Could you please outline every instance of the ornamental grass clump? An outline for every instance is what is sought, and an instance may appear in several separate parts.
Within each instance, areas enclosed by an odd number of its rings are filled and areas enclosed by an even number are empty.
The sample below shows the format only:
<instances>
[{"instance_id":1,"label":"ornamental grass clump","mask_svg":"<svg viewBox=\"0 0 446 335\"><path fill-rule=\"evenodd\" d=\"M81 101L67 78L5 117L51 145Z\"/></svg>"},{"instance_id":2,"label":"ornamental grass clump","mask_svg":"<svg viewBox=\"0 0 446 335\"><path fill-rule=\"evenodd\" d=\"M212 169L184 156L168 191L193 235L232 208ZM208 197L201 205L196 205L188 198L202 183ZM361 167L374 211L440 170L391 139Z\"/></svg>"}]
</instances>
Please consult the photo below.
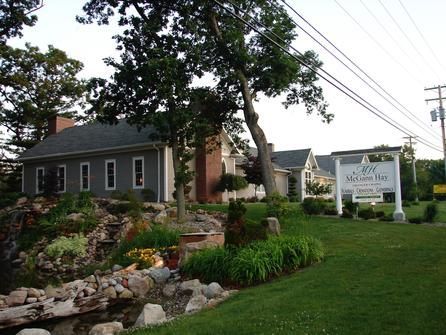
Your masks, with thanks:
<instances>
[{"instance_id":1,"label":"ornamental grass clump","mask_svg":"<svg viewBox=\"0 0 446 335\"><path fill-rule=\"evenodd\" d=\"M206 249L200 252L192 254L187 260L185 264L182 267L182 271L190 277L198 278L205 282L217 282L222 283L227 281L229 277L229 268L233 257L235 253L235 248L227 248L220 247L216 248Z\"/></svg>"},{"instance_id":2,"label":"ornamental grass clump","mask_svg":"<svg viewBox=\"0 0 446 335\"><path fill-rule=\"evenodd\" d=\"M263 282L283 272L293 271L299 268L322 260L323 256L323 249L320 241L310 236L282 236L280 237L272 237L264 241L256 241L242 247L220 248L205 250L192 255L182 267L182 271L191 277L199 277L206 281L217 281L221 283L231 283L243 285L248 285Z\"/></svg>"}]
</instances>

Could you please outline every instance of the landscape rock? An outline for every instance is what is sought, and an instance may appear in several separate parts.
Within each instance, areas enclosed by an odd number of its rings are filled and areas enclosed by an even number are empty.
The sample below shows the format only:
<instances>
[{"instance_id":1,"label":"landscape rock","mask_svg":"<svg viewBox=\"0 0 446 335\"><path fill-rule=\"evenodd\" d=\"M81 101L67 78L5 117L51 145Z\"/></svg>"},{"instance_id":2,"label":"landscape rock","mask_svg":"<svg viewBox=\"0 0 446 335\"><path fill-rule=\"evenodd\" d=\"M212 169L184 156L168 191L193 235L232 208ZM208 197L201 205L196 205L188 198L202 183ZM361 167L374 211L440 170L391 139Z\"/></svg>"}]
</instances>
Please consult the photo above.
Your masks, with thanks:
<instances>
[{"instance_id":1,"label":"landscape rock","mask_svg":"<svg viewBox=\"0 0 446 335\"><path fill-rule=\"evenodd\" d=\"M171 275L170 270L168 267L160 268L162 269L152 267L152 268L149 269L149 276L158 284L164 283L169 279L170 275Z\"/></svg>"},{"instance_id":2,"label":"landscape rock","mask_svg":"<svg viewBox=\"0 0 446 335\"><path fill-rule=\"evenodd\" d=\"M11 292L10 293L6 298L6 304L11 307L13 306L17 306L22 305L25 303L27 296L27 291L20 290L16 290Z\"/></svg>"},{"instance_id":3,"label":"landscape rock","mask_svg":"<svg viewBox=\"0 0 446 335\"><path fill-rule=\"evenodd\" d=\"M195 296L197 295L201 295L202 285L198 279L192 279L194 280L185 281L180 284L179 289L183 294Z\"/></svg>"},{"instance_id":4,"label":"landscape rock","mask_svg":"<svg viewBox=\"0 0 446 335\"><path fill-rule=\"evenodd\" d=\"M119 298L125 299L129 299L133 298L134 295L133 292L128 289L125 288L119 295Z\"/></svg>"},{"instance_id":5,"label":"landscape rock","mask_svg":"<svg viewBox=\"0 0 446 335\"><path fill-rule=\"evenodd\" d=\"M205 307L207 302L207 298L203 295L196 295L198 296L193 296L189 301L186 307L185 312L187 314L189 314L194 313L199 311Z\"/></svg>"},{"instance_id":6,"label":"landscape rock","mask_svg":"<svg viewBox=\"0 0 446 335\"><path fill-rule=\"evenodd\" d=\"M216 248L220 246L218 242L210 240L202 240L204 241L186 243L184 248L184 252L182 256L181 257L181 263L183 264L192 254L205 249Z\"/></svg>"},{"instance_id":7,"label":"landscape rock","mask_svg":"<svg viewBox=\"0 0 446 335\"><path fill-rule=\"evenodd\" d=\"M18 332L16 335L50 335L52 334L48 331L44 329L36 328L25 328Z\"/></svg>"},{"instance_id":8,"label":"landscape rock","mask_svg":"<svg viewBox=\"0 0 446 335\"><path fill-rule=\"evenodd\" d=\"M117 334L122 331L124 330L123 324L120 322L107 322L109 323L104 323L95 325L89 332L88 335L112 335Z\"/></svg>"},{"instance_id":9,"label":"landscape rock","mask_svg":"<svg viewBox=\"0 0 446 335\"><path fill-rule=\"evenodd\" d=\"M175 294L177 287L175 284L166 284L163 288L162 292L165 297L173 297Z\"/></svg>"},{"instance_id":10,"label":"landscape rock","mask_svg":"<svg viewBox=\"0 0 446 335\"><path fill-rule=\"evenodd\" d=\"M85 287L83 291L86 296L90 296L96 293L96 290L90 287Z\"/></svg>"},{"instance_id":11,"label":"landscape rock","mask_svg":"<svg viewBox=\"0 0 446 335\"><path fill-rule=\"evenodd\" d=\"M167 321L165 312L162 307L162 306L156 304L152 304L148 303L144 307L141 313L137 319L135 323L135 327L138 327L148 325L153 325L162 323L166 321Z\"/></svg>"},{"instance_id":12,"label":"landscape rock","mask_svg":"<svg viewBox=\"0 0 446 335\"><path fill-rule=\"evenodd\" d=\"M72 213L68 215L67 214L67 219L76 222L80 222L84 221L85 215L82 213Z\"/></svg>"},{"instance_id":13,"label":"landscape rock","mask_svg":"<svg viewBox=\"0 0 446 335\"><path fill-rule=\"evenodd\" d=\"M162 204L158 203L148 202L144 202L143 205L144 208L147 209L151 208L155 210L156 211L162 211L166 209L166 206Z\"/></svg>"},{"instance_id":14,"label":"landscape rock","mask_svg":"<svg viewBox=\"0 0 446 335\"><path fill-rule=\"evenodd\" d=\"M115 289L118 294L124 291L126 289L120 284L118 284L114 287Z\"/></svg>"},{"instance_id":15,"label":"landscape rock","mask_svg":"<svg viewBox=\"0 0 446 335\"><path fill-rule=\"evenodd\" d=\"M16 204L17 206L21 206L25 204L27 201L28 200L27 197L21 197L17 199Z\"/></svg>"},{"instance_id":16,"label":"landscape rock","mask_svg":"<svg viewBox=\"0 0 446 335\"><path fill-rule=\"evenodd\" d=\"M103 290L103 294L107 297L112 299L116 299L117 298L117 294L116 291L113 286L109 286L111 287L108 287Z\"/></svg>"},{"instance_id":17,"label":"landscape rock","mask_svg":"<svg viewBox=\"0 0 446 335\"><path fill-rule=\"evenodd\" d=\"M278 236L280 235L280 224L277 218L273 217L267 217L265 220L268 231L272 234Z\"/></svg>"},{"instance_id":18,"label":"landscape rock","mask_svg":"<svg viewBox=\"0 0 446 335\"><path fill-rule=\"evenodd\" d=\"M129 275L128 280L128 286L130 291L132 291L135 296L138 297L144 296L153 286L153 282L151 278L145 277L141 277L133 275Z\"/></svg>"},{"instance_id":19,"label":"landscape rock","mask_svg":"<svg viewBox=\"0 0 446 335\"><path fill-rule=\"evenodd\" d=\"M124 268L120 265L118 264L114 264L116 265L113 265L111 270L113 271L111 272L116 272L121 270Z\"/></svg>"},{"instance_id":20,"label":"landscape rock","mask_svg":"<svg viewBox=\"0 0 446 335\"><path fill-rule=\"evenodd\" d=\"M38 298L42 295L40 290L38 289L33 288L29 288L28 291L28 297L34 298Z\"/></svg>"},{"instance_id":21,"label":"landscape rock","mask_svg":"<svg viewBox=\"0 0 446 335\"><path fill-rule=\"evenodd\" d=\"M168 215L166 211L164 210L158 213L153 220L156 224L164 224L166 221L168 217Z\"/></svg>"},{"instance_id":22,"label":"landscape rock","mask_svg":"<svg viewBox=\"0 0 446 335\"><path fill-rule=\"evenodd\" d=\"M91 283L96 283L96 279L94 275L91 275L87 277L83 280L86 282Z\"/></svg>"},{"instance_id":23,"label":"landscape rock","mask_svg":"<svg viewBox=\"0 0 446 335\"><path fill-rule=\"evenodd\" d=\"M221 295L224 291L224 289L216 282L212 282L204 288L203 292L206 297L206 298L211 299L216 297L217 296Z\"/></svg>"},{"instance_id":24,"label":"landscape rock","mask_svg":"<svg viewBox=\"0 0 446 335\"><path fill-rule=\"evenodd\" d=\"M34 303L38 301L38 298L34 297L28 297L30 298L26 298L26 303L29 304Z\"/></svg>"}]
</instances>

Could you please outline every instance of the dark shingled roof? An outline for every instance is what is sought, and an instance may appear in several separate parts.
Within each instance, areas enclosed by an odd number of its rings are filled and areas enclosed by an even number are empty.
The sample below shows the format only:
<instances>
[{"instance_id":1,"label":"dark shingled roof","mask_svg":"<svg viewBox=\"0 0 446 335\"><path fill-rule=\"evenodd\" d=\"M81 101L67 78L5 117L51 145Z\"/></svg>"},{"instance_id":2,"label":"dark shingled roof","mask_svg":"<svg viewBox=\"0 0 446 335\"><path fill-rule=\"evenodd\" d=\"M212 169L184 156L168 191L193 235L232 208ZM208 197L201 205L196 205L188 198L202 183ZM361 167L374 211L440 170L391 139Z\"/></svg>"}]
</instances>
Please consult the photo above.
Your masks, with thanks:
<instances>
[{"instance_id":1,"label":"dark shingled roof","mask_svg":"<svg viewBox=\"0 0 446 335\"><path fill-rule=\"evenodd\" d=\"M50 136L22 154L19 159L25 159L38 158L44 156L63 155L80 153L99 150L105 150L119 147L134 146L153 143L159 143L150 139L149 135L156 133L153 127L149 126L144 128L139 132L136 126L131 126L124 120L120 120L116 125L112 125L97 123L67 128L56 134Z\"/></svg>"},{"instance_id":2,"label":"dark shingled roof","mask_svg":"<svg viewBox=\"0 0 446 335\"><path fill-rule=\"evenodd\" d=\"M311 149L307 149L295 150L282 151L272 152L272 158L274 162L283 168L288 168L301 167L305 166L305 164L309 156Z\"/></svg>"},{"instance_id":3,"label":"dark shingled roof","mask_svg":"<svg viewBox=\"0 0 446 335\"><path fill-rule=\"evenodd\" d=\"M320 168L334 175L335 175L335 161L333 156L329 155L318 155L315 157L317 161ZM363 156L343 156L342 159L341 164L358 164L362 162Z\"/></svg>"},{"instance_id":4,"label":"dark shingled roof","mask_svg":"<svg viewBox=\"0 0 446 335\"><path fill-rule=\"evenodd\" d=\"M356 150L344 151L333 152L332 151L331 156L339 156L337 157L348 156L357 155L361 156L365 154L374 154L389 153L393 152L398 153L396 152L401 152L402 148L401 146L396 146L394 147L385 147L366 149L360 149Z\"/></svg>"}]
</instances>

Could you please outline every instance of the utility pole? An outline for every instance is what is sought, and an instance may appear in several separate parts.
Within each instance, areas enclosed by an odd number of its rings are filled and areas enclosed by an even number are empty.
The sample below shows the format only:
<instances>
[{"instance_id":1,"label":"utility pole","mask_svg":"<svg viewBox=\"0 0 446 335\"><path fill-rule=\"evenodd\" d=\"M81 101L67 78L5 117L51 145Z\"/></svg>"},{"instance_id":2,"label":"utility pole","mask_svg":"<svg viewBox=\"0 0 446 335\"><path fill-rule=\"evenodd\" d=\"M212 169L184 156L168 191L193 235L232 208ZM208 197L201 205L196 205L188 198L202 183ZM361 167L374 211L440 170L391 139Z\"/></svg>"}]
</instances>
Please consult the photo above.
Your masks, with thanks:
<instances>
[{"instance_id":1,"label":"utility pole","mask_svg":"<svg viewBox=\"0 0 446 335\"><path fill-rule=\"evenodd\" d=\"M446 98L442 97L442 94L441 89L446 87L445 85L442 86L440 85L437 86L423 89L426 91L437 90L438 92L438 98L426 99L425 100L426 102L433 101L439 101L438 116L440 117L442 134L443 152L444 156L445 172L445 180L446 178L446 152L445 131L444 121L445 117L445 110L443 107L443 99L446 99ZM431 111L431 117L432 121L437 121L437 112L435 109Z\"/></svg>"},{"instance_id":2,"label":"utility pole","mask_svg":"<svg viewBox=\"0 0 446 335\"><path fill-rule=\"evenodd\" d=\"M415 157L414 152L413 145L417 144L415 143L417 142L412 142L412 139L415 139L419 136L408 136L402 138L410 140L408 141L411 152L412 167L413 175L413 180L415 191L415 201L417 202L419 201L418 196L417 178L416 173Z\"/></svg>"}]
</instances>

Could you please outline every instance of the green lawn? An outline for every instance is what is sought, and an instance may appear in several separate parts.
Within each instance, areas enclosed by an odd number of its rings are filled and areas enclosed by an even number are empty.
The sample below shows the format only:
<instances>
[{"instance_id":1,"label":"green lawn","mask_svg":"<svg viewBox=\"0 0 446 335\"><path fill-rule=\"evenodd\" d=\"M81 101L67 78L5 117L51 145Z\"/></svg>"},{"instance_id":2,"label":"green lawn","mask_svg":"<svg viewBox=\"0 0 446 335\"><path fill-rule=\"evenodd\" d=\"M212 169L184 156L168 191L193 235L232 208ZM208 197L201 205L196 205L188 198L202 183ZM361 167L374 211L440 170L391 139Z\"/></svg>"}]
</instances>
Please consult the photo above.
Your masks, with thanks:
<instances>
[{"instance_id":1,"label":"green lawn","mask_svg":"<svg viewBox=\"0 0 446 335\"><path fill-rule=\"evenodd\" d=\"M412 205L409 207L403 207L403 210L408 218L421 217L425 208L430 202L426 201L422 201L417 205ZM441 222L446 222L446 201L442 201L437 203L438 211L438 216L436 221ZM387 214L391 214L395 209L395 205L392 203L377 203L375 207L375 211L383 211ZM370 205L366 204L362 204L360 208L366 208Z\"/></svg>"},{"instance_id":2,"label":"green lawn","mask_svg":"<svg viewBox=\"0 0 446 335\"><path fill-rule=\"evenodd\" d=\"M136 334L330 334L446 334L446 290L444 286L446 279L446 228L426 225L415 225L361 221L333 218L315 218L307 219L295 214L282 222L283 234L308 233L320 238L324 244L326 256L322 263L262 285L245 289L215 309L205 311L193 316L183 317L170 324L147 330L138 330ZM265 210L262 204L249 205L248 217L260 217Z\"/></svg>"}]
</instances>

